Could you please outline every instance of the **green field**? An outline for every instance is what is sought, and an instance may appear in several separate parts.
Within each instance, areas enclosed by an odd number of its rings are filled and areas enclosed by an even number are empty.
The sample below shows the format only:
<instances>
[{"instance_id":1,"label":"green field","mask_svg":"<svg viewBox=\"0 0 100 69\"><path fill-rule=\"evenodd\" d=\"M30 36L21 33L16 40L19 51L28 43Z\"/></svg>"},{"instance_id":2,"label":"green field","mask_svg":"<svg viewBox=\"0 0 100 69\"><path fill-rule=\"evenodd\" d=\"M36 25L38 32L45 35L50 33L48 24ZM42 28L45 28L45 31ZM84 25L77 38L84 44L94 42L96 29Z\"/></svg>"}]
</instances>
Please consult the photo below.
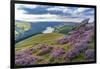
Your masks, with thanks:
<instances>
[{"instance_id":1,"label":"green field","mask_svg":"<svg viewBox=\"0 0 100 69\"><path fill-rule=\"evenodd\" d=\"M72 30L75 26L69 26L63 25L65 26L55 27L55 31L53 32L56 32L64 34L68 34L68 32Z\"/></svg>"},{"instance_id":2,"label":"green field","mask_svg":"<svg viewBox=\"0 0 100 69\"><path fill-rule=\"evenodd\" d=\"M67 45L60 45L56 43L56 40L59 38L61 38L65 36L63 34L55 33L49 33L47 34L39 34L28 38L24 40L17 43L16 42L15 48L16 46L16 50L25 49L23 48L38 46L36 45L42 44L46 44L56 46L63 47Z\"/></svg>"}]
</instances>

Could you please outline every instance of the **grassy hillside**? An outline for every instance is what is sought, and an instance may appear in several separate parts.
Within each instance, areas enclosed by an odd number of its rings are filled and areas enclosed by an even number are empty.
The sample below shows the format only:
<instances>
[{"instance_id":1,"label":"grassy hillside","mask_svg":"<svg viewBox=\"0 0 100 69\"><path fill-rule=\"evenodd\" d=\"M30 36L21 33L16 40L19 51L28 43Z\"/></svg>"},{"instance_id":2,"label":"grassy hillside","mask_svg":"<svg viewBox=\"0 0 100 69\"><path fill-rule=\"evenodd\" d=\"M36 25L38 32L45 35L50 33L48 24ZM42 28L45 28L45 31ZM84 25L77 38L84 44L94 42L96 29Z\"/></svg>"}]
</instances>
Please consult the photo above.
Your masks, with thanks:
<instances>
[{"instance_id":1,"label":"grassy hillside","mask_svg":"<svg viewBox=\"0 0 100 69\"><path fill-rule=\"evenodd\" d=\"M43 43L50 45L57 45L56 42L57 39L60 38L64 37L64 35L63 34L55 33L49 33L47 34L39 34L28 38L24 40L17 43L16 42L16 46L15 44L16 49L27 48L27 47L31 47L35 46L39 44L45 44ZM59 46L59 45L58 44L58 46Z\"/></svg>"},{"instance_id":2,"label":"grassy hillside","mask_svg":"<svg viewBox=\"0 0 100 69\"><path fill-rule=\"evenodd\" d=\"M55 32L62 33L62 34L66 34L74 28L76 26L71 26L63 25L65 26L55 27Z\"/></svg>"},{"instance_id":3,"label":"grassy hillside","mask_svg":"<svg viewBox=\"0 0 100 69\"><path fill-rule=\"evenodd\" d=\"M19 51L25 51L23 50L27 51L27 49L34 48L38 48L42 46L44 44L43 48L46 44L47 46L45 47L52 47L56 49L56 48L60 49L64 49L65 53L69 48L69 44L62 44L64 45L60 44L57 44L56 40L57 42L57 39L62 38L65 36L65 35L57 33L50 33L46 34L40 34L30 37L29 38L17 43L16 44L16 49L15 47L16 53L18 52L22 53ZM51 53L52 52L45 53L47 54L40 56L42 55L38 55L40 54L42 50L41 49L37 49L36 52L33 52L34 57L35 56L37 56L44 59L40 61L35 62L38 64L47 63L45 62L49 63L47 62L53 63L58 62L59 63L64 62L64 58L61 58L58 60L59 59L55 60L51 60L51 55L50 57Z\"/></svg>"}]
</instances>

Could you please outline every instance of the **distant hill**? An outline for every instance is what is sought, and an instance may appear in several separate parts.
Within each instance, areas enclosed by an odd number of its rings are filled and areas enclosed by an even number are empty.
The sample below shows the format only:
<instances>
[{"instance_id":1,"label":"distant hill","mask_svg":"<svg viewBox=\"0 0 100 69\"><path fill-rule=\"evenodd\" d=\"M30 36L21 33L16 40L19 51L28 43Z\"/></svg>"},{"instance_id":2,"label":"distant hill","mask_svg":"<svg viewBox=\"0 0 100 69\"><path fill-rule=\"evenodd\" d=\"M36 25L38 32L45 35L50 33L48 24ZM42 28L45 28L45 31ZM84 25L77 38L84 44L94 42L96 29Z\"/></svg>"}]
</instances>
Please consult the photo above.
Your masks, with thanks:
<instances>
[{"instance_id":1,"label":"distant hill","mask_svg":"<svg viewBox=\"0 0 100 69\"><path fill-rule=\"evenodd\" d=\"M19 36L26 31L28 31L31 27L32 26L28 23L22 22L15 22L15 37L18 37Z\"/></svg>"}]
</instances>

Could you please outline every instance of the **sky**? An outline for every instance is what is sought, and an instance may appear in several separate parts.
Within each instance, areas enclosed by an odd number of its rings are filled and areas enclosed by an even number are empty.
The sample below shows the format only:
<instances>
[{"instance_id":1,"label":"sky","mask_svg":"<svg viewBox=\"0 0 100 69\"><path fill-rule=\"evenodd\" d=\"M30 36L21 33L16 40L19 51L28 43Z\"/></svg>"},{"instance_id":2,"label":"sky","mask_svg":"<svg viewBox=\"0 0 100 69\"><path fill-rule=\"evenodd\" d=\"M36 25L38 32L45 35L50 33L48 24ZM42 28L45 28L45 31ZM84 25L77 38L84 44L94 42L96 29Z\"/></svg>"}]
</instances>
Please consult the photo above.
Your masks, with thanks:
<instances>
[{"instance_id":1,"label":"sky","mask_svg":"<svg viewBox=\"0 0 100 69\"><path fill-rule=\"evenodd\" d=\"M37 22L46 22L44 21L49 22L55 22L53 21L58 22L80 22L85 19L88 18L90 18L90 21L88 22L93 22L94 20L94 8L90 8L76 7L62 6L56 6L44 5L46 6L42 5L28 4L15 4L15 20L18 20L23 21L36 23Z\"/></svg>"}]
</instances>

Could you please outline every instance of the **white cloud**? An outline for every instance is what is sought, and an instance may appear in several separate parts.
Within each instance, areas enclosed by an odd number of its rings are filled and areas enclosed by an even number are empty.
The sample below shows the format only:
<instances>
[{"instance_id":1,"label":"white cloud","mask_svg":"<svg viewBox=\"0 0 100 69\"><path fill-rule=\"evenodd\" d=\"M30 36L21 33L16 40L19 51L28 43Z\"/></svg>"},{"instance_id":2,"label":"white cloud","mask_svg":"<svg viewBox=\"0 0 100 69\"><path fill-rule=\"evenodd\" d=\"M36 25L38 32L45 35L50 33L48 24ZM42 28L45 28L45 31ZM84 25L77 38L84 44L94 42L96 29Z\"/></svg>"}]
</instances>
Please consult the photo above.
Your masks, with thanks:
<instances>
[{"instance_id":1,"label":"white cloud","mask_svg":"<svg viewBox=\"0 0 100 69\"><path fill-rule=\"evenodd\" d=\"M55 22L53 21L60 22L80 22L86 18L91 18L93 21L93 17L89 16L85 16L81 14L82 15L77 14L73 14L70 16L65 16L67 15L63 16L55 14L49 14L49 11L48 14L40 14L42 15L36 14L37 15L31 14L23 14L27 12L18 8L24 7L31 8L36 8L37 6L36 5L32 5L20 4L15 4L15 20L19 20L29 22L42 22L46 21L50 22L48 21ZM60 10L64 12L65 12L69 11L70 13L71 9L70 12L68 7L67 8L65 7L52 7L54 8L49 8L46 10L50 10L48 11L53 10ZM79 10L83 11L86 9L81 8L76 10L79 12L81 11ZM77 17L79 18L70 18L73 16ZM41 10L42 10L42 9L41 8Z\"/></svg>"},{"instance_id":2,"label":"white cloud","mask_svg":"<svg viewBox=\"0 0 100 69\"><path fill-rule=\"evenodd\" d=\"M37 7L39 5L33 5L21 4L15 4L15 14L17 14L18 17L19 14L23 14L27 12L21 8L29 8L33 9ZM16 17L17 16L15 16L15 17Z\"/></svg>"},{"instance_id":3,"label":"white cloud","mask_svg":"<svg viewBox=\"0 0 100 69\"><path fill-rule=\"evenodd\" d=\"M75 11L80 12L82 12L87 9L85 8L79 8Z\"/></svg>"},{"instance_id":4,"label":"white cloud","mask_svg":"<svg viewBox=\"0 0 100 69\"><path fill-rule=\"evenodd\" d=\"M62 10L66 9L66 7L62 7L57 6L53 7L47 8L48 11L56 10L57 11L64 11Z\"/></svg>"},{"instance_id":5,"label":"white cloud","mask_svg":"<svg viewBox=\"0 0 100 69\"><path fill-rule=\"evenodd\" d=\"M54 30L55 29L51 27L47 27L46 30L45 30L41 33L52 33Z\"/></svg>"},{"instance_id":6,"label":"white cloud","mask_svg":"<svg viewBox=\"0 0 100 69\"><path fill-rule=\"evenodd\" d=\"M61 12L65 13L69 11L68 7L64 7L54 6L56 7L47 8L48 11L63 11Z\"/></svg>"},{"instance_id":7,"label":"white cloud","mask_svg":"<svg viewBox=\"0 0 100 69\"><path fill-rule=\"evenodd\" d=\"M38 7L38 5L28 4L16 4L14 5L18 8L30 8L34 9L34 8Z\"/></svg>"},{"instance_id":8,"label":"white cloud","mask_svg":"<svg viewBox=\"0 0 100 69\"><path fill-rule=\"evenodd\" d=\"M81 13L86 10L91 9L89 8L78 8L72 13L76 14L77 13Z\"/></svg>"},{"instance_id":9,"label":"white cloud","mask_svg":"<svg viewBox=\"0 0 100 69\"><path fill-rule=\"evenodd\" d=\"M39 5L24 5L25 8L29 8L33 9L37 7Z\"/></svg>"},{"instance_id":10,"label":"white cloud","mask_svg":"<svg viewBox=\"0 0 100 69\"><path fill-rule=\"evenodd\" d=\"M27 14L23 14L26 12L23 10L19 9L17 9L23 5L21 4L16 4L15 7L15 20L19 20L29 22L40 22L41 21L42 22L47 21L51 21L64 22L68 22L72 21L70 22L75 21L80 21L80 20L68 18L65 16L66 17L58 15L54 14L56 15L52 14L43 14L39 15ZM27 7L29 7L28 4Z\"/></svg>"},{"instance_id":11,"label":"white cloud","mask_svg":"<svg viewBox=\"0 0 100 69\"><path fill-rule=\"evenodd\" d=\"M24 15L19 15L16 17L14 18L17 20L19 20L29 22L42 22L46 21L50 22L48 21L55 22L53 21L58 22L80 22L80 21L84 19L82 18L72 18L74 19L70 18L56 15L45 14L41 15L36 15L26 14L22 14Z\"/></svg>"}]
</instances>

